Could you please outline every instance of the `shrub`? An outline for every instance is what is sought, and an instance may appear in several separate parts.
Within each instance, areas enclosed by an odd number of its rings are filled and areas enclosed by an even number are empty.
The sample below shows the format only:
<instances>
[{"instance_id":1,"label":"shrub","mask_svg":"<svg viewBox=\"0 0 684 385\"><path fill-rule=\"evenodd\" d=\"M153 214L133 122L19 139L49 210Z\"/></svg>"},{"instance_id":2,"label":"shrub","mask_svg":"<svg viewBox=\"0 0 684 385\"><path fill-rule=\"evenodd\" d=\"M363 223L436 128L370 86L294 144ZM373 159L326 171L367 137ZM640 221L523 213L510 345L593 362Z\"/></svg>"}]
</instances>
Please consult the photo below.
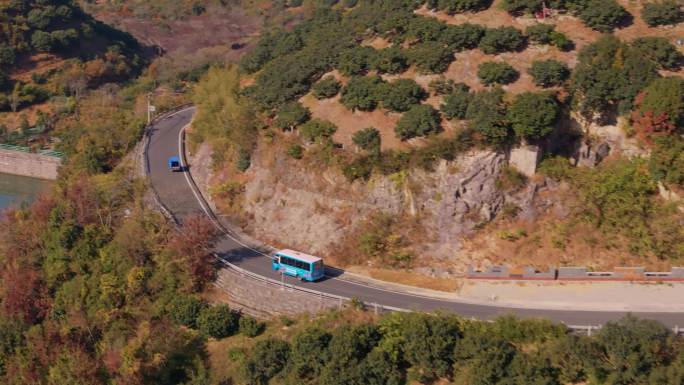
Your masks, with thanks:
<instances>
[{"instance_id":1,"label":"shrub","mask_svg":"<svg viewBox=\"0 0 684 385\"><path fill-rule=\"evenodd\" d=\"M654 27L662 25L673 25L682 21L682 15L681 6L676 0L664 0L661 2L644 4L641 15L643 19L649 26Z\"/></svg>"},{"instance_id":2,"label":"shrub","mask_svg":"<svg viewBox=\"0 0 684 385\"><path fill-rule=\"evenodd\" d=\"M650 84L636 97L635 102L636 111L632 112L632 118L633 124L638 134L649 143L655 136L669 135L675 132L676 128L684 125L684 80L678 77L666 77L657 79Z\"/></svg>"},{"instance_id":3,"label":"shrub","mask_svg":"<svg viewBox=\"0 0 684 385\"><path fill-rule=\"evenodd\" d=\"M353 77L342 90L341 103L353 111L354 110L371 111L375 109L377 105L380 95L381 87L385 82L378 76L366 76L362 77Z\"/></svg>"},{"instance_id":4,"label":"shrub","mask_svg":"<svg viewBox=\"0 0 684 385\"><path fill-rule=\"evenodd\" d=\"M379 50L378 50L372 59L370 67L380 73L396 74L404 72L408 67L408 57L404 50L398 47L391 47Z\"/></svg>"},{"instance_id":5,"label":"shrub","mask_svg":"<svg viewBox=\"0 0 684 385\"><path fill-rule=\"evenodd\" d=\"M438 111L436 111L431 105L419 105L415 105L404 114L395 128L396 135L402 140L406 140L419 136L424 136L433 133L439 132L441 129L441 118Z\"/></svg>"},{"instance_id":6,"label":"shrub","mask_svg":"<svg viewBox=\"0 0 684 385\"><path fill-rule=\"evenodd\" d=\"M198 328L204 335L218 339L227 337L233 335L238 331L240 314L231 310L227 305L216 305L214 306L206 307L201 310L197 318L196 323Z\"/></svg>"},{"instance_id":7,"label":"shrub","mask_svg":"<svg viewBox=\"0 0 684 385\"><path fill-rule=\"evenodd\" d=\"M642 37L635 39L631 44L658 65L659 68L673 70L679 68L682 59L682 55L673 44L670 43L666 38L649 36L650 37Z\"/></svg>"},{"instance_id":8,"label":"shrub","mask_svg":"<svg viewBox=\"0 0 684 385\"><path fill-rule=\"evenodd\" d=\"M433 80L429 83L428 88L430 92L436 95L445 95L449 94L454 91L455 83L453 79L446 79L443 76Z\"/></svg>"},{"instance_id":9,"label":"shrub","mask_svg":"<svg viewBox=\"0 0 684 385\"><path fill-rule=\"evenodd\" d=\"M549 44L551 41L551 33L554 32L555 28L553 25L543 24L539 23L526 28L525 32L528 37L532 42L540 44Z\"/></svg>"},{"instance_id":10,"label":"shrub","mask_svg":"<svg viewBox=\"0 0 684 385\"><path fill-rule=\"evenodd\" d=\"M414 105L419 103L427 97L425 90L412 79L399 79L391 83L386 83L382 89L381 93L383 107L396 112L405 112Z\"/></svg>"},{"instance_id":11,"label":"shrub","mask_svg":"<svg viewBox=\"0 0 684 385\"><path fill-rule=\"evenodd\" d=\"M466 23L459 25L448 25L446 29L442 34L440 41L446 44L452 51L463 51L463 50L476 48L479 44L486 31L485 27L475 24Z\"/></svg>"},{"instance_id":12,"label":"shrub","mask_svg":"<svg viewBox=\"0 0 684 385\"><path fill-rule=\"evenodd\" d=\"M684 183L684 141L681 137L675 136L664 136L655 139L655 144L652 150L649 161L649 170L655 179L669 184L682 186Z\"/></svg>"},{"instance_id":13,"label":"shrub","mask_svg":"<svg viewBox=\"0 0 684 385\"><path fill-rule=\"evenodd\" d=\"M445 117L450 120L453 119L465 119L468 106L472 96L469 92L469 87L464 84L459 83L450 94L445 96L441 105L441 110Z\"/></svg>"},{"instance_id":14,"label":"shrub","mask_svg":"<svg viewBox=\"0 0 684 385\"><path fill-rule=\"evenodd\" d=\"M239 320L239 332L244 335L248 337L252 338L256 337L262 333L265 328L265 324L259 321L252 317L243 315Z\"/></svg>"},{"instance_id":15,"label":"shrub","mask_svg":"<svg viewBox=\"0 0 684 385\"><path fill-rule=\"evenodd\" d=\"M508 84L517 80L519 76L519 72L506 63L500 62L484 62L479 65L477 75L480 80L484 85L503 84Z\"/></svg>"},{"instance_id":16,"label":"shrub","mask_svg":"<svg viewBox=\"0 0 684 385\"><path fill-rule=\"evenodd\" d=\"M343 166L342 171L344 175L348 181L352 182L358 179L367 180L369 179L372 173L373 167L371 159L369 157L364 156L355 159L351 162Z\"/></svg>"},{"instance_id":17,"label":"shrub","mask_svg":"<svg viewBox=\"0 0 684 385\"><path fill-rule=\"evenodd\" d=\"M360 130L353 134L352 138L352 142L359 147L364 150L374 153L379 153L381 146L381 137L379 131L372 127L371 127Z\"/></svg>"},{"instance_id":18,"label":"shrub","mask_svg":"<svg viewBox=\"0 0 684 385\"><path fill-rule=\"evenodd\" d=\"M299 130L302 136L307 140L311 142L321 142L329 138L336 132L337 128L334 124L328 121L319 119L313 119L299 127Z\"/></svg>"},{"instance_id":19,"label":"shrub","mask_svg":"<svg viewBox=\"0 0 684 385\"><path fill-rule=\"evenodd\" d=\"M416 65L417 69L422 73L442 73L447 70L447 69L454 59L453 51L443 45L443 44L435 42L426 42L418 44L411 48L409 55L411 62Z\"/></svg>"},{"instance_id":20,"label":"shrub","mask_svg":"<svg viewBox=\"0 0 684 385\"><path fill-rule=\"evenodd\" d=\"M526 139L540 139L552 132L559 115L559 106L555 98L550 93L536 93L526 92L516 96L508 111L508 118L514 131L518 137Z\"/></svg>"},{"instance_id":21,"label":"shrub","mask_svg":"<svg viewBox=\"0 0 684 385\"><path fill-rule=\"evenodd\" d=\"M180 324L193 328L197 327L196 321L200 313L207 305L201 300L191 296L179 295L173 298L166 306L166 311L169 315L171 319Z\"/></svg>"},{"instance_id":22,"label":"shrub","mask_svg":"<svg viewBox=\"0 0 684 385\"><path fill-rule=\"evenodd\" d=\"M310 110L297 102L291 102L281 107L274 121L274 125L279 128L292 130L297 126L307 121L310 117Z\"/></svg>"},{"instance_id":23,"label":"shrub","mask_svg":"<svg viewBox=\"0 0 684 385\"><path fill-rule=\"evenodd\" d=\"M336 80L334 76L330 75L324 78L313 86L312 91L313 95L318 99L322 99L331 98L338 94L341 87L340 82Z\"/></svg>"},{"instance_id":24,"label":"shrub","mask_svg":"<svg viewBox=\"0 0 684 385\"><path fill-rule=\"evenodd\" d=\"M563 63L552 59L541 61L533 61L532 65L528 72L532 77L534 82L537 86L546 87L561 86L569 76L570 72L567 66Z\"/></svg>"},{"instance_id":25,"label":"shrub","mask_svg":"<svg viewBox=\"0 0 684 385\"><path fill-rule=\"evenodd\" d=\"M506 119L507 111L507 107L503 100L504 92L499 88L489 91L483 91L475 93L471 99L466 112L466 120L468 118L470 127L482 136L487 143L497 146L504 144L510 139L510 128Z\"/></svg>"},{"instance_id":26,"label":"shrub","mask_svg":"<svg viewBox=\"0 0 684 385\"><path fill-rule=\"evenodd\" d=\"M497 54L503 52L516 51L522 48L525 43L525 39L520 31L512 27L500 27L487 30L479 43L479 47L485 54Z\"/></svg>"},{"instance_id":27,"label":"shrub","mask_svg":"<svg viewBox=\"0 0 684 385\"><path fill-rule=\"evenodd\" d=\"M297 160L302 159L304 151L303 147L298 144L294 144L287 148L287 155Z\"/></svg>"},{"instance_id":28,"label":"shrub","mask_svg":"<svg viewBox=\"0 0 684 385\"><path fill-rule=\"evenodd\" d=\"M538 168L539 173L557 181L560 181L568 178L571 174L573 170L570 163L569 159L559 156L552 157L546 158L541 161Z\"/></svg>"},{"instance_id":29,"label":"shrub","mask_svg":"<svg viewBox=\"0 0 684 385\"><path fill-rule=\"evenodd\" d=\"M579 18L589 27L600 32L607 33L611 32L616 28L627 21L630 16L628 12L614 0L587 0L586 3L579 12Z\"/></svg>"}]
</instances>

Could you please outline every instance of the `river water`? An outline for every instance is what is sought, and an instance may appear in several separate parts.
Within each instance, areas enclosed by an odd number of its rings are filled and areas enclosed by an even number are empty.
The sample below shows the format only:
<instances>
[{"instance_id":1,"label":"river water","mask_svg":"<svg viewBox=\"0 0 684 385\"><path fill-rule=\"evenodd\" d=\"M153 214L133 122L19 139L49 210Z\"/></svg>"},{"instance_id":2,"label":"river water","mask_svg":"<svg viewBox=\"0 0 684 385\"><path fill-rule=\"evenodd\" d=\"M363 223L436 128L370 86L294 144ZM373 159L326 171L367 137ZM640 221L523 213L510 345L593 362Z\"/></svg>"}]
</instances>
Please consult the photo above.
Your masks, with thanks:
<instances>
[{"instance_id":1,"label":"river water","mask_svg":"<svg viewBox=\"0 0 684 385\"><path fill-rule=\"evenodd\" d=\"M42 192L47 191L53 182L44 180L7 174L0 173L0 211L10 207L15 207L19 206L23 203L30 203L36 199Z\"/></svg>"}]
</instances>

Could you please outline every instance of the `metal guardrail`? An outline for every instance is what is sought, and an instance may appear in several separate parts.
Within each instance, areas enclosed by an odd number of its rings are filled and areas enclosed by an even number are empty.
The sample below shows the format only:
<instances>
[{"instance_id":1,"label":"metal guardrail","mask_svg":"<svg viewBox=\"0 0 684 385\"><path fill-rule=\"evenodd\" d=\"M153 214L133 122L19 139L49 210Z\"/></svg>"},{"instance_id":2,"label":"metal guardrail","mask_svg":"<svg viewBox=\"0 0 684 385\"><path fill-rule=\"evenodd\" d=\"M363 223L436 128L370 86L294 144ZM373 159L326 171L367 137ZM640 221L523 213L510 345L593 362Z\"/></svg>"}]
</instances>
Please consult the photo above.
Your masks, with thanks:
<instances>
[{"instance_id":1,"label":"metal guardrail","mask_svg":"<svg viewBox=\"0 0 684 385\"><path fill-rule=\"evenodd\" d=\"M214 252L214 257L226 267L241 275L250 279L279 287L312 295L319 297L348 303L354 301L354 298L345 297L310 289L295 285L290 284L259 275L244 269L219 256ZM190 106L192 104L184 104L164 113L153 120L150 126L146 127L145 134L145 141L144 154L145 162L143 162L144 173L149 179L149 160L147 156L147 151L149 147L150 136L148 130L155 123L167 116ZM581 333L585 333L590 336L595 332L601 329L603 325L565 325L570 331ZM161 201L153 186L151 186L155 202L160 208L164 214L178 226L179 222ZM377 313L379 310L386 311L409 312L413 310L383 305L376 303L364 303L364 306L373 307ZM209 215L210 219L227 233L227 231L220 223L211 210ZM684 334L684 329L675 326L672 330L676 335ZM195 184L193 188L199 190ZM204 199L201 193L199 198ZM191 183L195 183L191 177ZM185 156L184 152L181 156Z\"/></svg>"},{"instance_id":2,"label":"metal guardrail","mask_svg":"<svg viewBox=\"0 0 684 385\"><path fill-rule=\"evenodd\" d=\"M6 144L0 144L0 149L3 149L13 151L28 153L32 152L30 147Z\"/></svg>"},{"instance_id":3,"label":"metal guardrail","mask_svg":"<svg viewBox=\"0 0 684 385\"><path fill-rule=\"evenodd\" d=\"M0 144L0 149L25 153L33 153L53 157L60 158L64 158L65 154L61 152L52 150L39 150L35 153L30 147L14 145L6 144Z\"/></svg>"}]
</instances>

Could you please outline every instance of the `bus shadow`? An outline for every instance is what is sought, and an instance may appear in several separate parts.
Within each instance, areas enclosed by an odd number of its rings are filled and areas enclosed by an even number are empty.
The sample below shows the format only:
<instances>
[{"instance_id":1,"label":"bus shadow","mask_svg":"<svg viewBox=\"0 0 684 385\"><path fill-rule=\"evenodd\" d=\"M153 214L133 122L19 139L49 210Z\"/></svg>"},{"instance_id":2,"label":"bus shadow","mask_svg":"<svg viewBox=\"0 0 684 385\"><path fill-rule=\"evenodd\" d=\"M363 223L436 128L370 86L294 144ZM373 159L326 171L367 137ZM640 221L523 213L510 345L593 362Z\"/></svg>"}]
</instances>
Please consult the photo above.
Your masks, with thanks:
<instances>
[{"instance_id":1,"label":"bus shadow","mask_svg":"<svg viewBox=\"0 0 684 385\"><path fill-rule=\"evenodd\" d=\"M219 267L222 260L233 264L241 268L257 274L266 276L272 278L270 273L275 276L280 276L277 272L272 269L268 250L259 250L246 247L239 247L228 250L214 251L219 258L218 265ZM337 268L326 266L324 277L314 282L301 281L306 284L311 284L317 282L324 282L338 277L344 274L344 270Z\"/></svg>"}]
</instances>

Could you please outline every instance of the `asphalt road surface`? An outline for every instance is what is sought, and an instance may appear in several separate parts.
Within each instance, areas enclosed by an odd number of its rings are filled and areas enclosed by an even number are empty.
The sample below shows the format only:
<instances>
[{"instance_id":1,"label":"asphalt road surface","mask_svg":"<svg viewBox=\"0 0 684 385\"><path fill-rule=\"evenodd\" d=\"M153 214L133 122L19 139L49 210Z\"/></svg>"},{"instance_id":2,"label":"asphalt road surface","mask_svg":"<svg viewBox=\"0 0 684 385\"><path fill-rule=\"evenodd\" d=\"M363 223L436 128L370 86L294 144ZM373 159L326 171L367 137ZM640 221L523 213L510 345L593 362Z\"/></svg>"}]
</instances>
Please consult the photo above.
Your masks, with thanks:
<instances>
[{"instance_id":1,"label":"asphalt road surface","mask_svg":"<svg viewBox=\"0 0 684 385\"><path fill-rule=\"evenodd\" d=\"M360 298L363 302L408 309L429 311L440 310L450 311L465 317L474 317L480 319L488 319L505 314L514 314L521 317L533 317L546 318L572 325L598 325L623 317L626 313L616 312L528 309L463 303L390 291L367 286L332 276L314 283L301 281L286 277L287 283L339 296ZM167 165L168 158L175 155L180 156L180 148L181 132L190 122L195 111L194 108L188 108L167 117L157 122L149 129L150 141L146 157L149 165L151 183L163 204L181 221L183 217L189 214L205 213L203 204L188 182L186 172L170 172ZM239 267L264 277L280 280L282 276L272 270L269 258L241 245L229 236L224 236L217 245L217 253ZM655 319L671 327L684 325L684 313L631 313L641 318ZM186 165L186 171L191 169L193 165Z\"/></svg>"}]
</instances>

